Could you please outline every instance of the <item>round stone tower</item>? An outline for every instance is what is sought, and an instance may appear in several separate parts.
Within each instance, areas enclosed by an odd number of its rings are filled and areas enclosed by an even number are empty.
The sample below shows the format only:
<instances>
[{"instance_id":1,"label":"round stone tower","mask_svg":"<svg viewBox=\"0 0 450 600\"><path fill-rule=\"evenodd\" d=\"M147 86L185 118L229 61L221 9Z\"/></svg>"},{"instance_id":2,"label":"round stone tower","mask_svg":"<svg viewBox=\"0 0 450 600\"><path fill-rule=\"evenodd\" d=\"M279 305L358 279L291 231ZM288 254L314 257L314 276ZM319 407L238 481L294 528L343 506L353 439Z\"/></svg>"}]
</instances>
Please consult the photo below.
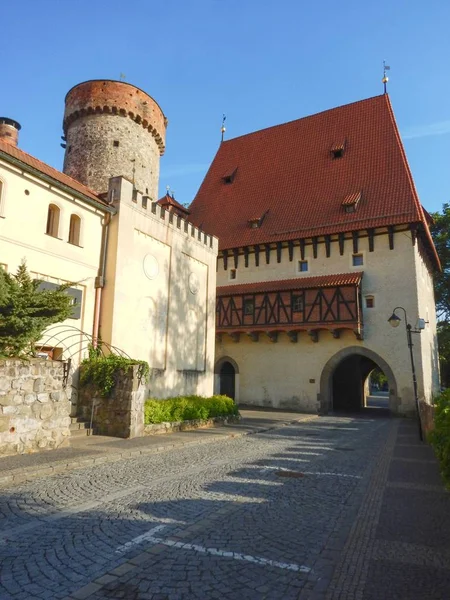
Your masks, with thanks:
<instances>
[{"instance_id":1,"label":"round stone tower","mask_svg":"<svg viewBox=\"0 0 450 600\"><path fill-rule=\"evenodd\" d=\"M91 80L74 86L66 95L63 127L66 141L66 146L63 171L67 174L99 193L107 192L109 178L115 176L123 176L132 182L137 190L156 201L158 196L159 165L160 157L164 152L167 121L161 109L154 99L141 90L125 82L106 80Z\"/></svg>"},{"instance_id":2,"label":"round stone tower","mask_svg":"<svg viewBox=\"0 0 450 600\"><path fill-rule=\"evenodd\" d=\"M0 117L0 140L8 143L14 146L18 146L18 137L21 126L17 121L4 117Z\"/></svg>"}]
</instances>

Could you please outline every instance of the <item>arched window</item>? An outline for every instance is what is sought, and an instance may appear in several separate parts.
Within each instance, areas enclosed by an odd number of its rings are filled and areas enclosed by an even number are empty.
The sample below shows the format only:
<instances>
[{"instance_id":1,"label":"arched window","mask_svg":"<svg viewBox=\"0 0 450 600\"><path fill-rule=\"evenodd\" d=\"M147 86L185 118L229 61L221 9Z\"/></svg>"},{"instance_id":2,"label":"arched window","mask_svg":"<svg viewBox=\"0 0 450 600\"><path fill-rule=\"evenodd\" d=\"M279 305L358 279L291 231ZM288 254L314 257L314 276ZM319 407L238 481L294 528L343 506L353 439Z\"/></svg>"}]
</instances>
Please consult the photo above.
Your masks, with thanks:
<instances>
[{"instance_id":1,"label":"arched window","mask_svg":"<svg viewBox=\"0 0 450 600\"><path fill-rule=\"evenodd\" d=\"M54 237L58 237L59 225L60 209L55 204L50 204L48 210L47 224L46 231L47 234Z\"/></svg>"},{"instance_id":2,"label":"arched window","mask_svg":"<svg viewBox=\"0 0 450 600\"><path fill-rule=\"evenodd\" d=\"M81 218L73 213L70 218L69 238L68 243L80 246L80 238Z\"/></svg>"}]
</instances>

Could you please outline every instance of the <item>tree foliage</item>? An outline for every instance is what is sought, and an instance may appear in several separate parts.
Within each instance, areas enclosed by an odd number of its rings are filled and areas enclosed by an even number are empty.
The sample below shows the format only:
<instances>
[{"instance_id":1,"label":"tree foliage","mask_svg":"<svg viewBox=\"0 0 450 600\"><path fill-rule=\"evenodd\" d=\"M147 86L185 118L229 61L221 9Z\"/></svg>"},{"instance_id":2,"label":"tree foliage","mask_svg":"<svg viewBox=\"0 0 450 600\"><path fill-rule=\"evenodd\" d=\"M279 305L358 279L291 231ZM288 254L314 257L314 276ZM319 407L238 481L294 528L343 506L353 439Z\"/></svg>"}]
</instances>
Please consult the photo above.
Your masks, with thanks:
<instances>
[{"instance_id":1,"label":"tree foliage","mask_svg":"<svg viewBox=\"0 0 450 600\"><path fill-rule=\"evenodd\" d=\"M13 357L33 353L35 344L42 336L45 329L52 324L63 321L72 314L71 297L65 291L71 284L62 285L55 290L39 290L40 281L32 279L24 263L22 263L14 276L0 268L0 356Z\"/></svg>"},{"instance_id":2,"label":"tree foliage","mask_svg":"<svg viewBox=\"0 0 450 600\"><path fill-rule=\"evenodd\" d=\"M442 213L435 213L432 215L434 222L431 226L431 232L442 266L442 272L435 275L435 291L438 320L450 321L450 204L446 203L443 207Z\"/></svg>"}]
</instances>

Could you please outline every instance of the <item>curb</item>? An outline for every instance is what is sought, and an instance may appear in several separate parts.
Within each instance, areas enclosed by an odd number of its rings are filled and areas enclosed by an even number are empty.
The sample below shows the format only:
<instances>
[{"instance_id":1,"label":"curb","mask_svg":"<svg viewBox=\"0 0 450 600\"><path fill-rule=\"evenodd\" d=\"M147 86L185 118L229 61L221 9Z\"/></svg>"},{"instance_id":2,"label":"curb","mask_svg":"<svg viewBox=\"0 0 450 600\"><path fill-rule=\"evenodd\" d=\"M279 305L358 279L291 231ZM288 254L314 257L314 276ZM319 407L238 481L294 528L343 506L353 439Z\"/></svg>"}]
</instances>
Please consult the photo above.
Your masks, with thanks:
<instances>
[{"instance_id":1,"label":"curb","mask_svg":"<svg viewBox=\"0 0 450 600\"><path fill-rule=\"evenodd\" d=\"M8 474L0 475L0 488L3 488L35 480L44 477L55 475L104 463L113 463L124 459L137 458L141 456L154 454L179 447L183 447L217 442L223 440L242 437L274 430L285 426L317 419L318 415L311 415L297 419L286 421L280 421L272 426L264 427L241 432L235 432L224 435L222 438L213 437L210 439L171 443L149 448L137 449L81 459L75 459L68 462L61 461L46 465L42 467L28 467L11 470Z\"/></svg>"}]
</instances>

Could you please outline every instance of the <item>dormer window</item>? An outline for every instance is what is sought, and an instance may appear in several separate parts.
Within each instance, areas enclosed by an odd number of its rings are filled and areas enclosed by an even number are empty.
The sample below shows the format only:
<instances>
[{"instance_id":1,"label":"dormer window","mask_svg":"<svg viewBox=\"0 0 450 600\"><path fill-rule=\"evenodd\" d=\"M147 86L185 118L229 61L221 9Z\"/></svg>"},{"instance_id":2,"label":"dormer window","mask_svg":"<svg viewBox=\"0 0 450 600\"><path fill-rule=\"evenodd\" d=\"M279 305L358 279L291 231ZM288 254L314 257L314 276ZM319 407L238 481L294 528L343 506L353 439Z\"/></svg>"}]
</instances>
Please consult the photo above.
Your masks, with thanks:
<instances>
[{"instance_id":1,"label":"dormer window","mask_svg":"<svg viewBox=\"0 0 450 600\"><path fill-rule=\"evenodd\" d=\"M254 229L259 228L261 223L261 219L259 218L253 218L248 220L248 225L249 223L250 228Z\"/></svg>"},{"instance_id":2,"label":"dormer window","mask_svg":"<svg viewBox=\"0 0 450 600\"><path fill-rule=\"evenodd\" d=\"M254 217L250 218L247 222L249 227L253 229L260 228L262 225L265 218L269 211L270 210L266 210L260 217Z\"/></svg>"},{"instance_id":3,"label":"dormer window","mask_svg":"<svg viewBox=\"0 0 450 600\"><path fill-rule=\"evenodd\" d=\"M357 192L346 195L341 203L346 213L351 213L355 212L360 201L361 197L361 192Z\"/></svg>"},{"instance_id":4,"label":"dormer window","mask_svg":"<svg viewBox=\"0 0 450 600\"><path fill-rule=\"evenodd\" d=\"M345 141L340 141L342 142L337 142L333 144L330 150L331 155L333 159L335 159L342 158L344 154L345 148Z\"/></svg>"},{"instance_id":5,"label":"dormer window","mask_svg":"<svg viewBox=\"0 0 450 600\"><path fill-rule=\"evenodd\" d=\"M233 168L235 169L231 169L225 173L222 177L222 179L225 184L229 184L233 183L234 180L236 175L237 169L237 167Z\"/></svg>"}]
</instances>

